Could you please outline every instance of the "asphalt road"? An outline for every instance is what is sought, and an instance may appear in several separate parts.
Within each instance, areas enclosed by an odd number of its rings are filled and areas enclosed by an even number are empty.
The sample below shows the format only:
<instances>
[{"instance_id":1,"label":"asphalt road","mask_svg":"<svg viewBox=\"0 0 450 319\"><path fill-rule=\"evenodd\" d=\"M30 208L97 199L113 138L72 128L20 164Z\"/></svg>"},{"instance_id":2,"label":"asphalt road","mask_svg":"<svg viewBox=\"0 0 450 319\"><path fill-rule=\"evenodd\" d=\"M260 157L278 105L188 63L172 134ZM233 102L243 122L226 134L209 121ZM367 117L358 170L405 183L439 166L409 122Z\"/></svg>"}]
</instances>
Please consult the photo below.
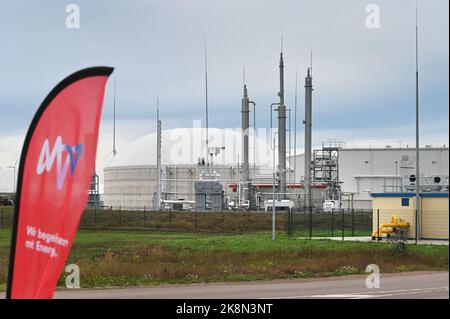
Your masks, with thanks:
<instances>
[{"instance_id":1,"label":"asphalt road","mask_svg":"<svg viewBox=\"0 0 450 319\"><path fill-rule=\"evenodd\" d=\"M88 299L93 298L129 298L138 299L142 298L155 299L213 299L217 298L224 299L251 299L255 298L282 299L318 299L322 298L355 299L373 298L388 299L408 299L412 298L427 299L449 299L449 272L415 272L415 273L381 274L380 279L380 288L368 289L365 284L366 276L353 276L313 279L257 282L197 284L185 285L170 285L147 287L115 289L93 289L63 290L55 292L55 298L67 299L80 298Z\"/></svg>"},{"instance_id":2,"label":"asphalt road","mask_svg":"<svg viewBox=\"0 0 450 319\"><path fill-rule=\"evenodd\" d=\"M380 274L380 288L368 289L365 284L366 276L351 276L297 280L285 280L258 282L220 283L181 285L166 285L146 287L126 288L59 290L55 293L55 299L331 299L365 299L369 298L386 299L449 299L449 272L415 272L414 273ZM5 298L5 294L0 292L0 298Z\"/></svg>"}]
</instances>

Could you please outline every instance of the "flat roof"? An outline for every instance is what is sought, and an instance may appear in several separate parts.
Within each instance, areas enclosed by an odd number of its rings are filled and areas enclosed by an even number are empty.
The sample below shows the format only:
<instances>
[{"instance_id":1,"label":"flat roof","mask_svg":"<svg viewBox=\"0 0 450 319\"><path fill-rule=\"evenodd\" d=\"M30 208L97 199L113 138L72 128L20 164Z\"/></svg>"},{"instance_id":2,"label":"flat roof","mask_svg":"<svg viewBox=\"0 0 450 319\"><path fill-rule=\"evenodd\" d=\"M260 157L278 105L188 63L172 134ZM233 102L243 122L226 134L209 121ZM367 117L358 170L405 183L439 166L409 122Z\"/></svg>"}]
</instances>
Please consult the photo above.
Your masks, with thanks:
<instances>
[{"instance_id":1,"label":"flat roof","mask_svg":"<svg viewBox=\"0 0 450 319\"><path fill-rule=\"evenodd\" d=\"M415 147L371 147L342 147L338 149L341 152L365 151L396 151L415 152ZM419 149L421 152L426 151L443 151L448 152L449 148L446 146L439 146L433 147L435 146L431 147L420 147ZM296 154L298 155L295 156L298 157L304 156L304 152ZM316 150L320 150L323 148L317 147L312 149ZM287 159L294 158L293 154L292 156L287 156Z\"/></svg>"},{"instance_id":2,"label":"flat roof","mask_svg":"<svg viewBox=\"0 0 450 319\"><path fill-rule=\"evenodd\" d=\"M386 150L391 151L399 151L397 150L404 151L414 151L417 149L414 147L364 147L345 147L338 149L341 151L382 151ZM435 150L443 150L448 151L449 149L446 145L445 147L441 146L433 146L431 147L420 147L419 149L420 151Z\"/></svg>"},{"instance_id":3,"label":"flat roof","mask_svg":"<svg viewBox=\"0 0 450 319\"><path fill-rule=\"evenodd\" d=\"M370 196L373 197L415 197L416 195L416 193L371 193ZM420 196L423 197L447 197L450 195L447 193L420 193Z\"/></svg>"}]
</instances>

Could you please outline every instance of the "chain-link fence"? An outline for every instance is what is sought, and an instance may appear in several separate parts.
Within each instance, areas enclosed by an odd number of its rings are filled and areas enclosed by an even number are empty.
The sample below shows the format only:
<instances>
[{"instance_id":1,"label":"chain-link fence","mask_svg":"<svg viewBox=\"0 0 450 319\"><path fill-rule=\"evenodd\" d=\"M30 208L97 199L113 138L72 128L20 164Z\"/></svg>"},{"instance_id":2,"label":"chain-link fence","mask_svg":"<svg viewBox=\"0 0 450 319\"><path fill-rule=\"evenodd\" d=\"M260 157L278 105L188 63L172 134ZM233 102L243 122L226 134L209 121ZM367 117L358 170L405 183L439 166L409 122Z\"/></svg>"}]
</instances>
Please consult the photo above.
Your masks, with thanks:
<instances>
[{"instance_id":1,"label":"chain-link fence","mask_svg":"<svg viewBox=\"0 0 450 319\"><path fill-rule=\"evenodd\" d=\"M306 208L305 210L292 212L290 219L288 216L288 224L287 228L288 234L295 236L316 237L338 237L361 236L370 236L372 229L372 210L350 210L344 209L328 212L312 212Z\"/></svg>"},{"instance_id":2,"label":"chain-link fence","mask_svg":"<svg viewBox=\"0 0 450 319\"><path fill-rule=\"evenodd\" d=\"M189 232L214 233L221 234L231 233L268 232L272 230L272 212L256 211L228 211L214 212L184 211L159 211L148 210L145 206L141 209L129 209L118 207L109 209L94 208L85 210L80 223L80 229L140 229L162 231ZM310 213L306 210L291 212L279 209L276 213L276 230L284 232L297 237L303 237L370 236L372 229L372 211L350 211L346 210L328 213ZM13 223L13 207L0 207L0 228L11 228Z\"/></svg>"},{"instance_id":3,"label":"chain-link fence","mask_svg":"<svg viewBox=\"0 0 450 319\"><path fill-rule=\"evenodd\" d=\"M11 228L13 224L14 207L12 206L0 206L0 228Z\"/></svg>"}]
</instances>

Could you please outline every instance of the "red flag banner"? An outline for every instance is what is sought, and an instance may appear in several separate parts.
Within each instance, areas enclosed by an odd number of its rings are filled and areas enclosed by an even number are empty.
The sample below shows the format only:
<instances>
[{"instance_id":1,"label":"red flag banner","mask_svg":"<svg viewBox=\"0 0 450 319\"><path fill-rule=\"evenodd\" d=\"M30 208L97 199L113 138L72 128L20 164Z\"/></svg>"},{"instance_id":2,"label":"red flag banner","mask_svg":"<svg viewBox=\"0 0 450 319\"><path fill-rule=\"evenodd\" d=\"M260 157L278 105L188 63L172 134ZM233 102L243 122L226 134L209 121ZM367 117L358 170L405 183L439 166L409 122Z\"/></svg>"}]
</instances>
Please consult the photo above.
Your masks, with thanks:
<instances>
[{"instance_id":1,"label":"red flag banner","mask_svg":"<svg viewBox=\"0 0 450 319\"><path fill-rule=\"evenodd\" d=\"M113 69L108 67L95 67L79 71L66 78L53 89L42 103L33 119L25 139L20 161L8 280L7 298L52 298L54 290L68 255L87 201L91 180L94 170L99 128L106 82Z\"/></svg>"}]
</instances>

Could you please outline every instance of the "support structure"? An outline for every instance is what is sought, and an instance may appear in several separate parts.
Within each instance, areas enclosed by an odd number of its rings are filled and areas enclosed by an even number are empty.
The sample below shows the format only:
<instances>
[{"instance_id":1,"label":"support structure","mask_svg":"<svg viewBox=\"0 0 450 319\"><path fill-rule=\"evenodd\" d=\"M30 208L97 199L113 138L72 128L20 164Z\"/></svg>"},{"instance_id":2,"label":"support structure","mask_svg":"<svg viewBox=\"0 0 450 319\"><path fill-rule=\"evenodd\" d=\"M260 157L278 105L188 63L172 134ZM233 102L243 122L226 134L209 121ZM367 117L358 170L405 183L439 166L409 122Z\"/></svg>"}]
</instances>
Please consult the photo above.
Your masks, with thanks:
<instances>
[{"instance_id":1,"label":"support structure","mask_svg":"<svg viewBox=\"0 0 450 319\"><path fill-rule=\"evenodd\" d=\"M89 208L93 208L100 207L101 205L99 191L99 177L95 169L94 172L91 178L91 182L90 184L88 201L87 206Z\"/></svg>"},{"instance_id":2,"label":"support structure","mask_svg":"<svg viewBox=\"0 0 450 319\"><path fill-rule=\"evenodd\" d=\"M340 189L339 166L339 150L343 147L343 142L339 142L334 140L330 140L327 142L322 143L322 148L314 150L313 154L312 169L312 181L327 185L327 199L340 200Z\"/></svg>"}]
</instances>

